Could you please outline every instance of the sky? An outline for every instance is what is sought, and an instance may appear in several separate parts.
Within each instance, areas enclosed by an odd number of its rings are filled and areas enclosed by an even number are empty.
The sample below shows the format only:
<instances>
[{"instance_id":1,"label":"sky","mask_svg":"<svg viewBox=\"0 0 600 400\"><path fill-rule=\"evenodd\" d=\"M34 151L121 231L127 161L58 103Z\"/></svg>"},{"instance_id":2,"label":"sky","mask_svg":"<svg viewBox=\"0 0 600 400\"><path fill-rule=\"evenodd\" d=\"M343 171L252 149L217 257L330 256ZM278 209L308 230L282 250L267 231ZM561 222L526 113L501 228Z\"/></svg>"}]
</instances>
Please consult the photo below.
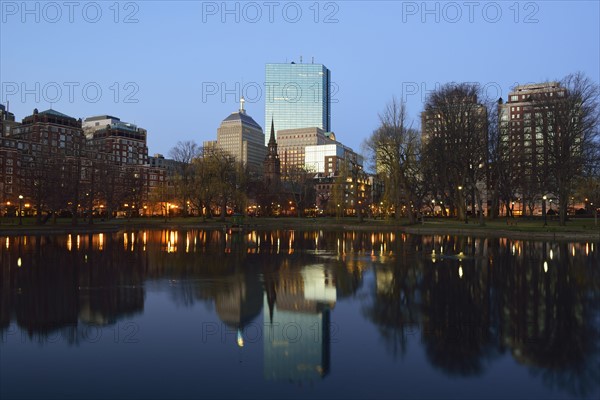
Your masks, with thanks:
<instances>
[{"instance_id":1,"label":"sky","mask_svg":"<svg viewBox=\"0 0 600 400\"><path fill-rule=\"evenodd\" d=\"M416 128L428 92L447 82L478 82L491 99L506 98L510 88L518 84L557 80L578 70L600 83L600 1L458 1L454 2L392 1L267 1L245 2L201 1L82 1L0 1L0 99L20 121L36 108L41 111L51 108L77 118L108 114L147 129L149 152L166 154L179 141L192 140L198 143L215 139L220 122L239 108L239 95L246 96L245 110L265 129L265 63L282 62L322 63L330 69L333 84L331 126L338 140L360 152L362 142L378 127L378 116L392 97L404 100Z\"/></svg>"}]
</instances>

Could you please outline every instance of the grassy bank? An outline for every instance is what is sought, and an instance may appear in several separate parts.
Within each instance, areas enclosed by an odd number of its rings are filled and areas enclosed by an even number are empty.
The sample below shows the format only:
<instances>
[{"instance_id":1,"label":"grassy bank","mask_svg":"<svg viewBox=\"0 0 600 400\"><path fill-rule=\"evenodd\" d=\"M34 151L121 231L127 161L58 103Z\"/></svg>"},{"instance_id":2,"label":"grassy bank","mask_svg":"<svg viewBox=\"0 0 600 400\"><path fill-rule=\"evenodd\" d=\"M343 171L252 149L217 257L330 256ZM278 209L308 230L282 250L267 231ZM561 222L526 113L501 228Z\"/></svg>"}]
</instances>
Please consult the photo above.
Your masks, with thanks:
<instances>
[{"instance_id":1,"label":"grassy bank","mask_svg":"<svg viewBox=\"0 0 600 400\"><path fill-rule=\"evenodd\" d=\"M428 218L416 225L409 225L407 220L379 219L366 219L360 224L356 218L349 217L343 218L285 218L246 218L244 224L248 229L265 230L283 229L304 230L353 230L398 231L419 234L457 234L464 235L524 238L575 239L593 239L600 240L600 226L596 225L593 218L578 218L570 220L566 226L560 226L557 221L551 219L545 227L542 220L514 219L500 219L486 222L485 226L481 226L475 221L471 220L467 223L453 219ZM0 222L0 234L7 235L46 233L80 233L117 231L125 229L220 229L233 222L229 218L224 222L217 219L208 219L204 221L200 218L192 217L188 218L153 218L115 219L108 221L95 220L91 225L81 220L77 226L73 226L70 219L58 219L56 224L49 223L41 226L35 225L35 218L23 218L21 226L17 218L3 218Z\"/></svg>"}]
</instances>

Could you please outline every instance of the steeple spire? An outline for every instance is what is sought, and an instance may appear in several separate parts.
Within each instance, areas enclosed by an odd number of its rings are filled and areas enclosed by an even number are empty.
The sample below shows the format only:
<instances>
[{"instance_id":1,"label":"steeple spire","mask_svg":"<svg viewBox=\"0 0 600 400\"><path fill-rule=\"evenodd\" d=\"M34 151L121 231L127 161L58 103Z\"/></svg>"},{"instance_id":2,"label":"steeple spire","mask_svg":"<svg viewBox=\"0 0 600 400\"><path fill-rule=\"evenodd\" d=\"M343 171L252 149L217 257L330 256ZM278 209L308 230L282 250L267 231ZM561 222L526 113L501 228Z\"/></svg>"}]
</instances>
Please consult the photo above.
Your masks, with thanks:
<instances>
[{"instance_id":1,"label":"steeple spire","mask_svg":"<svg viewBox=\"0 0 600 400\"><path fill-rule=\"evenodd\" d=\"M275 136L274 125L274 121L272 116L272 122L271 126L270 137L268 145L270 148L272 145L276 145Z\"/></svg>"},{"instance_id":2,"label":"steeple spire","mask_svg":"<svg viewBox=\"0 0 600 400\"><path fill-rule=\"evenodd\" d=\"M264 163L264 172L265 182L267 185L269 192L275 193L279 190L281 169L280 162L277 150L277 146L274 127L274 120L272 116L270 138L268 144L267 154Z\"/></svg>"}]
</instances>

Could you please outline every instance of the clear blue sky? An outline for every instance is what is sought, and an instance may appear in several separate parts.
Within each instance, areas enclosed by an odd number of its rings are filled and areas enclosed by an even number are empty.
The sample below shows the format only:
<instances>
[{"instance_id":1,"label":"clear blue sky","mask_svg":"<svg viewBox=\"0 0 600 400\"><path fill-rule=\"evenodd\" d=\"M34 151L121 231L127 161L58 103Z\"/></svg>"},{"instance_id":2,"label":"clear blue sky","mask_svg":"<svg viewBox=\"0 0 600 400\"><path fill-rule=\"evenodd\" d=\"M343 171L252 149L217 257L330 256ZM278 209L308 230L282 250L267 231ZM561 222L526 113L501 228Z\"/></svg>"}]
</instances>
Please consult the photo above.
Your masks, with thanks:
<instances>
[{"instance_id":1,"label":"clear blue sky","mask_svg":"<svg viewBox=\"0 0 600 400\"><path fill-rule=\"evenodd\" d=\"M120 2L109 1L64 3L28 2L26 11L22 2L0 1L0 62L1 102L10 101L10 109L20 121L35 108L42 110L52 108L78 118L108 113L148 129L150 153L166 153L179 140L214 140L220 121L238 108L236 89L246 88L246 110L260 125L264 123L264 65L269 62L314 61L328 66L337 89L332 107L332 128L339 140L359 151L362 141L377 127L379 112L392 96L404 97L417 126L425 92L438 84L456 80L485 84L491 97L505 97L512 85L560 78L571 72L581 71L600 83L600 10L598 1L468 2L345 1L316 3L312 1L228 2L226 14L222 2L183 1L179 2L154 1ZM222 99L221 87L230 91ZM262 96L255 90L262 87ZM211 94L217 86L219 93Z\"/></svg>"}]
</instances>

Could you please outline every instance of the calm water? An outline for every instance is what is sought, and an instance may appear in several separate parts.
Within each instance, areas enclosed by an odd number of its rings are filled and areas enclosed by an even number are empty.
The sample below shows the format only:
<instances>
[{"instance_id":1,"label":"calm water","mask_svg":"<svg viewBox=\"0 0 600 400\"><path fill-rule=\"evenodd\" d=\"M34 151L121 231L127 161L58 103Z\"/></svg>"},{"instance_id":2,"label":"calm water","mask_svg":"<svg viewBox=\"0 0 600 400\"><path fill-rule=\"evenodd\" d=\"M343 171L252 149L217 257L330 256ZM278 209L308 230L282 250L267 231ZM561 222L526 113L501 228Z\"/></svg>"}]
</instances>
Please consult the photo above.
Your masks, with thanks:
<instances>
[{"instance_id":1,"label":"calm water","mask_svg":"<svg viewBox=\"0 0 600 400\"><path fill-rule=\"evenodd\" d=\"M318 398L600 398L600 244L519 241L446 236L416 236L388 233L354 232L254 232L230 235L217 231L154 231L85 235L0 237L0 398L201 398L205 397Z\"/></svg>"}]
</instances>

